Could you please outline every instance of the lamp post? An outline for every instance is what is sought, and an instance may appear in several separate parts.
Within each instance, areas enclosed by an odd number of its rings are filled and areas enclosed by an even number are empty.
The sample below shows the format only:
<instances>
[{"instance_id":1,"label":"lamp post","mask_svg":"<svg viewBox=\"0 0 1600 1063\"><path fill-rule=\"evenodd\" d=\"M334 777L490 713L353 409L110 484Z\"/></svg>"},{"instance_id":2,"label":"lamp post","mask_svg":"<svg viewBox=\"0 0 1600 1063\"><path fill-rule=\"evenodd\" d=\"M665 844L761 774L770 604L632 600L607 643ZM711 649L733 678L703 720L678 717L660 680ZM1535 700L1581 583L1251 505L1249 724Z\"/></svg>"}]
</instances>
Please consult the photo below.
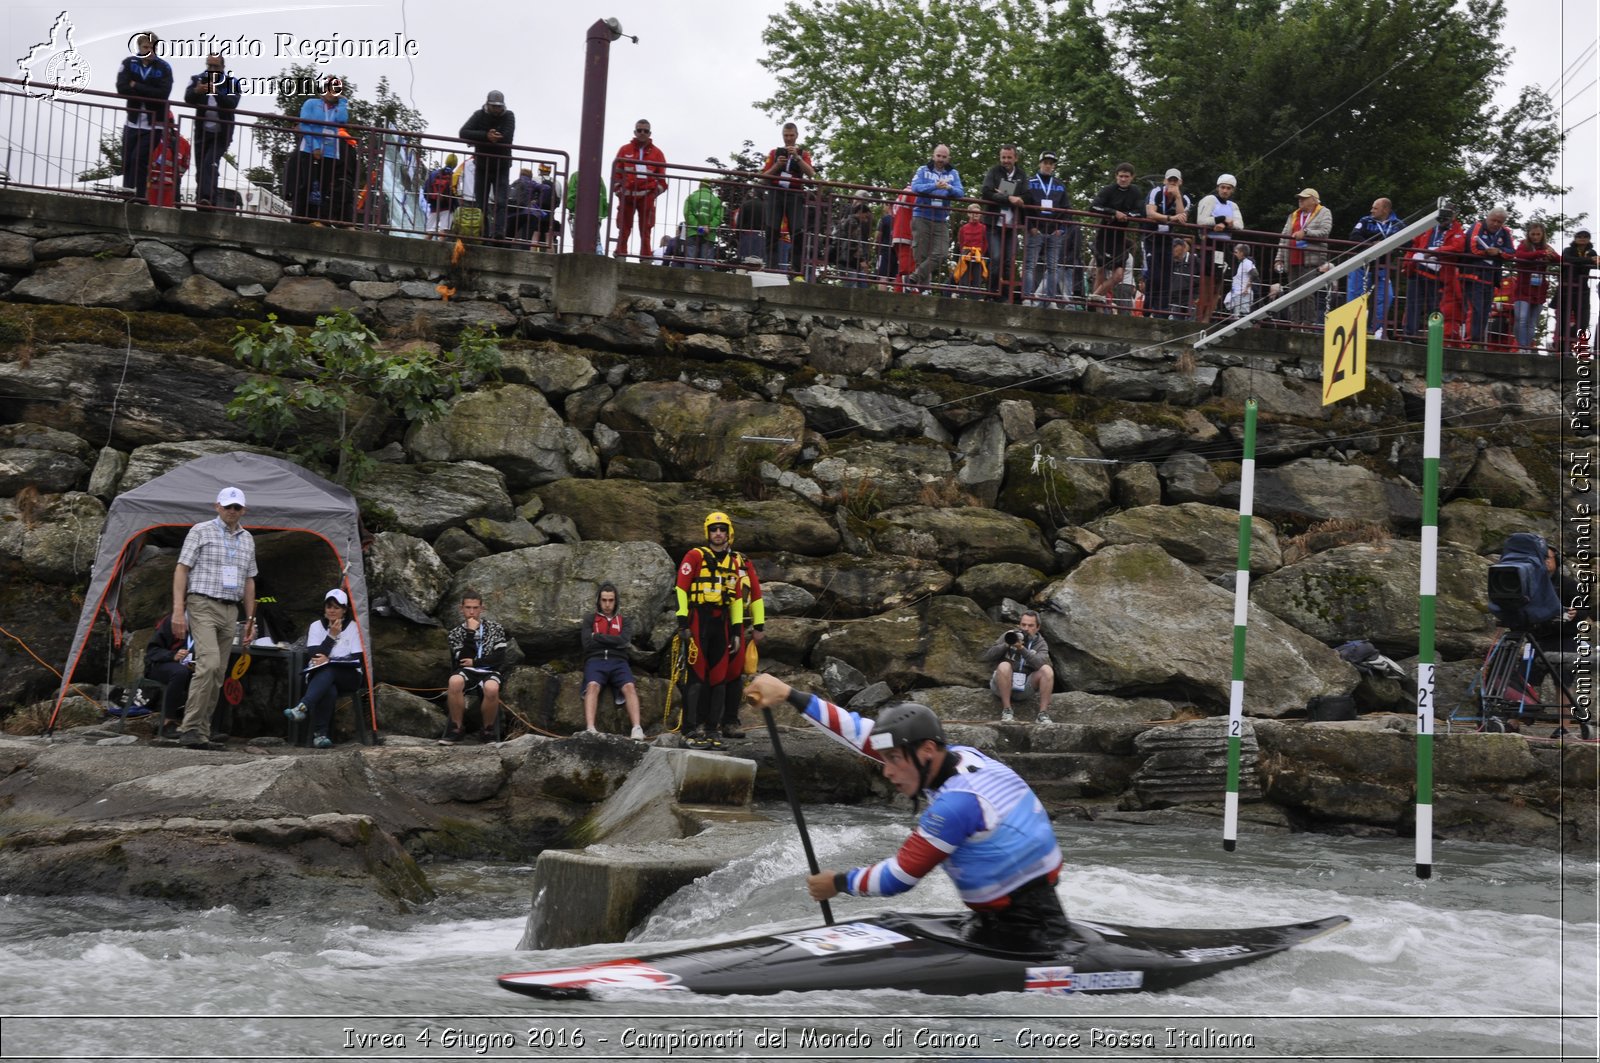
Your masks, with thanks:
<instances>
[{"instance_id":1,"label":"lamp post","mask_svg":"<svg viewBox=\"0 0 1600 1063\"><path fill-rule=\"evenodd\" d=\"M599 238L599 198L610 45L623 35L620 23L615 17L596 21L587 31L585 68L579 149L577 162L578 180L576 203L571 205L576 213L572 223L575 253L588 254L597 252Z\"/></svg>"}]
</instances>

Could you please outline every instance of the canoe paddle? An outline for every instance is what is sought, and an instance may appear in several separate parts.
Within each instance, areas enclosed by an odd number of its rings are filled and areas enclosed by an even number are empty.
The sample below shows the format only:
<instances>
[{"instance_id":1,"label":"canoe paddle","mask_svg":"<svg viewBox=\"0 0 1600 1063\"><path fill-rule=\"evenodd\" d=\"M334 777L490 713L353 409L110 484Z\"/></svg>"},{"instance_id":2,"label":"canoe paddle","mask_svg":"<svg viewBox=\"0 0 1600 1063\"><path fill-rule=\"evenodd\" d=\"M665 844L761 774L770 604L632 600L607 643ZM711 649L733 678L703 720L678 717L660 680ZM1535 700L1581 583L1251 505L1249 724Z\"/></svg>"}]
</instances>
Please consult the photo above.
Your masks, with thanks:
<instances>
[{"instance_id":1,"label":"canoe paddle","mask_svg":"<svg viewBox=\"0 0 1600 1063\"><path fill-rule=\"evenodd\" d=\"M799 804L775 721L770 708L763 706L762 712L774 753L774 757L799 834L811 874L820 874L820 868L806 826L802 810ZM834 922L828 900L818 901L826 925L832 926Z\"/></svg>"}]
</instances>

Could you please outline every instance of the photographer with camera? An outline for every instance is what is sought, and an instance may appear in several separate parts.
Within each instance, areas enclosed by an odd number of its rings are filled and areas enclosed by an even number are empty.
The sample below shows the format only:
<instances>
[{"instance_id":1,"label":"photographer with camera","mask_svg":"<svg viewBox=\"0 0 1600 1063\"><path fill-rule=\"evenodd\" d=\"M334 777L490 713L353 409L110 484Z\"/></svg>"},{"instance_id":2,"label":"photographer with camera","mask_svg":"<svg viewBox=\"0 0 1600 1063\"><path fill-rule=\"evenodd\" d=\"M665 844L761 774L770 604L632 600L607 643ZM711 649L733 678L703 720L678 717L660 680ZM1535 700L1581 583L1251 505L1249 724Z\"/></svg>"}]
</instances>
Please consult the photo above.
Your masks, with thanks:
<instances>
[{"instance_id":1,"label":"photographer with camera","mask_svg":"<svg viewBox=\"0 0 1600 1063\"><path fill-rule=\"evenodd\" d=\"M791 273L801 273L804 235L805 193L804 179L817 177L809 152L798 144L798 129L795 123L787 122L782 129L783 143L768 153L762 173L770 185L767 202L766 230L766 264L769 269L785 268L781 258L781 231L786 221L790 244L790 252L786 269Z\"/></svg>"},{"instance_id":2,"label":"photographer with camera","mask_svg":"<svg viewBox=\"0 0 1600 1063\"><path fill-rule=\"evenodd\" d=\"M999 661L990 680L990 689L1001 700L1001 721L1010 722L1014 719L1012 699L1037 694L1040 706L1035 720L1040 723L1052 723L1048 710L1054 684L1054 675L1047 642L1040 634L1040 620L1037 611L1029 610L1022 612L1016 629L1007 630L980 658L986 662Z\"/></svg>"},{"instance_id":3,"label":"photographer with camera","mask_svg":"<svg viewBox=\"0 0 1600 1063\"><path fill-rule=\"evenodd\" d=\"M1498 624L1510 629L1497 645L1485 667L1487 693L1494 699L1520 704L1519 715L1537 702L1536 692L1548 675L1556 680L1557 697L1553 710L1557 726L1552 738L1567 737L1566 722L1576 718L1589 730L1593 690L1588 688L1578 697L1574 688L1578 675L1577 664L1591 653L1586 637L1594 622L1594 610L1576 579L1563 570L1558 549L1538 535L1524 532L1508 535L1497 563L1490 566L1488 577L1489 607ZM1584 709L1575 718L1572 712L1574 701ZM1592 687L1592 669L1586 672L1586 687Z\"/></svg>"},{"instance_id":4,"label":"photographer with camera","mask_svg":"<svg viewBox=\"0 0 1600 1063\"><path fill-rule=\"evenodd\" d=\"M207 211L216 206L219 163L231 143L234 129L234 113L239 104L242 91L241 81L226 71L224 58L219 54L207 55L205 71L192 77L185 92L185 102L197 109L194 126L194 146L198 157L196 203L197 210Z\"/></svg>"}]
</instances>

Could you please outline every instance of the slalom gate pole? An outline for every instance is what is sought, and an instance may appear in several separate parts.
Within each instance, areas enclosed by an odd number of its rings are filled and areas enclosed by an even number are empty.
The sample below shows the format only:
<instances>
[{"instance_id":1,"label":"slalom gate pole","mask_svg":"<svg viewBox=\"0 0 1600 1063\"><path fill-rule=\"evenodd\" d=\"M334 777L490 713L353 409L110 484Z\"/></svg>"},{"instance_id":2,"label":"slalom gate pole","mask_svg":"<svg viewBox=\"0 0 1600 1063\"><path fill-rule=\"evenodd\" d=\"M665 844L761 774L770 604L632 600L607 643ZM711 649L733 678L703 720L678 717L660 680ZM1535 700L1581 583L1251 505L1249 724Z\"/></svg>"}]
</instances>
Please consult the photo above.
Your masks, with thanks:
<instances>
[{"instance_id":1,"label":"slalom gate pole","mask_svg":"<svg viewBox=\"0 0 1600 1063\"><path fill-rule=\"evenodd\" d=\"M1432 826L1436 591L1437 583L1439 462L1441 450L1443 336L1443 317L1437 312L1429 317L1426 377L1419 605L1419 646L1416 705L1416 742L1417 766L1415 824L1415 868L1418 879L1429 879L1432 872Z\"/></svg>"},{"instance_id":2,"label":"slalom gate pole","mask_svg":"<svg viewBox=\"0 0 1600 1063\"><path fill-rule=\"evenodd\" d=\"M820 870L795 790L785 754L771 709L763 705L762 713L772 746L775 760L796 825L811 875L818 874ZM829 901L818 901L826 926L834 924Z\"/></svg>"},{"instance_id":3,"label":"slalom gate pole","mask_svg":"<svg viewBox=\"0 0 1600 1063\"><path fill-rule=\"evenodd\" d=\"M1234 609L1232 676L1228 728L1228 744L1223 845L1225 851L1232 852L1236 849L1245 679L1245 655L1248 611L1249 569L1255 463L1257 401L1251 397L1245 404L1244 439L1240 486L1239 532Z\"/></svg>"}]
</instances>

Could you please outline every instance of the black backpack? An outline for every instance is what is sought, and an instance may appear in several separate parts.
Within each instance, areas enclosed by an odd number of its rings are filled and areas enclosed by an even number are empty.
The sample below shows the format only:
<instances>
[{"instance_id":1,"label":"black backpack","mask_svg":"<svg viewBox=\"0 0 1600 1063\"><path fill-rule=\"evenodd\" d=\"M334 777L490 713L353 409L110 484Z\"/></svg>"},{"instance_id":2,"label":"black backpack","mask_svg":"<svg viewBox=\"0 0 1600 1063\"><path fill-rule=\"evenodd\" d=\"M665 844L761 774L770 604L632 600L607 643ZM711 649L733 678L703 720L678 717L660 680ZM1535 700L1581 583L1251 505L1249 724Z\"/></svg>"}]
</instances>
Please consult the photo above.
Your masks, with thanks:
<instances>
[{"instance_id":1,"label":"black backpack","mask_svg":"<svg viewBox=\"0 0 1600 1063\"><path fill-rule=\"evenodd\" d=\"M1509 535L1502 549L1500 561L1490 566L1488 574L1489 606L1499 625L1514 629L1534 628L1561 618L1563 606L1546 566L1547 542L1537 534L1523 532Z\"/></svg>"}]
</instances>

